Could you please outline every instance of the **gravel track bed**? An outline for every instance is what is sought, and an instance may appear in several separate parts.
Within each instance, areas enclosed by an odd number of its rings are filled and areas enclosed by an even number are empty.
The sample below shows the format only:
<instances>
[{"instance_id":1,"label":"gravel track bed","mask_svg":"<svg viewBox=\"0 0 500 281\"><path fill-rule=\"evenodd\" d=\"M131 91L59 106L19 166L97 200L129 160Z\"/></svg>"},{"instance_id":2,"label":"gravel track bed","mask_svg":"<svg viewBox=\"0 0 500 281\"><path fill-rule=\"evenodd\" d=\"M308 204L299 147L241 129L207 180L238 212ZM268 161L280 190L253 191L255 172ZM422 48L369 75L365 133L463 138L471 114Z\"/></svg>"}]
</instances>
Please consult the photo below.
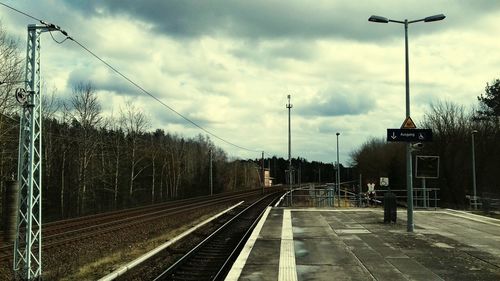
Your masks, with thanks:
<instances>
[{"instance_id":1,"label":"gravel track bed","mask_svg":"<svg viewBox=\"0 0 500 281\"><path fill-rule=\"evenodd\" d=\"M183 239L177 243L161 252L145 262L140 266L138 266L130 271L126 274L116 279L118 281L133 281L152 280L165 270L165 268L174 263L186 253L186 249L191 249L216 230L240 211L242 210L238 208L229 212L216 219L213 223L210 223L196 231L185 239Z\"/></svg>"},{"instance_id":2,"label":"gravel track bed","mask_svg":"<svg viewBox=\"0 0 500 281\"><path fill-rule=\"evenodd\" d=\"M63 245L57 248L51 248L44 251L42 255L43 280L96 280L115 270L124 264L140 256L211 216L237 203L233 202L213 207L201 208L195 211L164 218L157 221L141 224L129 229L106 234ZM0 262L0 280L13 280L12 260ZM207 235L210 230L203 230L196 236L203 236L205 231ZM175 253L175 247L168 251Z\"/></svg>"}]
</instances>

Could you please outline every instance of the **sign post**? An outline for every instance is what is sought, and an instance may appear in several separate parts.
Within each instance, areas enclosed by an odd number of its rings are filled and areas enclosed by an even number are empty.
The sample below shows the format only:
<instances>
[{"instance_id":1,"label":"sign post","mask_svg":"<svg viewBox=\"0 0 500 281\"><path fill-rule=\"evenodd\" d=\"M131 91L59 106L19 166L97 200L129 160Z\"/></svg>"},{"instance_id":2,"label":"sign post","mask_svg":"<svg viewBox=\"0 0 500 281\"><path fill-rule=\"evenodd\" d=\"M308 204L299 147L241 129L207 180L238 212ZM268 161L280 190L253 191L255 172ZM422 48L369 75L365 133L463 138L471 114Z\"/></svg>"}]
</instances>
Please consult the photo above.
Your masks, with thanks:
<instances>
[{"instance_id":1,"label":"sign post","mask_svg":"<svg viewBox=\"0 0 500 281\"><path fill-rule=\"evenodd\" d=\"M413 142L427 142L432 141L432 129L416 129L416 126L410 116L409 109L409 95L407 92L407 112L406 117L400 129L387 129L387 142L406 142L406 159L407 193L407 228L408 232L413 232L414 225L413 222L413 200L412 167L411 144Z\"/></svg>"}]
</instances>

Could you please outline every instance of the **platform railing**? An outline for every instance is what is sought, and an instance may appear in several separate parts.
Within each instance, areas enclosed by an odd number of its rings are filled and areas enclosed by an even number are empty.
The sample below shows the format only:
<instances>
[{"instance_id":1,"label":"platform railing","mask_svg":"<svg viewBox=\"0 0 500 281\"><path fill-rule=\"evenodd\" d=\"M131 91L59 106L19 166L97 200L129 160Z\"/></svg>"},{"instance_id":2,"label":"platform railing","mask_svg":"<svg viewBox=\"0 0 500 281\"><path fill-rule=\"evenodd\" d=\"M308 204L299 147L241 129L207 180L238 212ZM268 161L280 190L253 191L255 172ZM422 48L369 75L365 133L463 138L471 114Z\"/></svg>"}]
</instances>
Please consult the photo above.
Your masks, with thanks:
<instances>
[{"instance_id":1,"label":"platform railing","mask_svg":"<svg viewBox=\"0 0 500 281\"><path fill-rule=\"evenodd\" d=\"M431 208L438 209L440 200L439 195L440 188L413 188L413 207L416 209L424 209ZM385 193L390 191L396 194L396 198L398 205L406 207L407 201L406 189L377 189L375 198L381 202L382 202Z\"/></svg>"},{"instance_id":2,"label":"platform railing","mask_svg":"<svg viewBox=\"0 0 500 281\"><path fill-rule=\"evenodd\" d=\"M469 202L469 208L472 210L476 210L481 211L485 213L490 213L495 212L500 213L500 198L496 195L489 193L486 192L481 195L483 196L478 196L466 195L466 198Z\"/></svg>"},{"instance_id":3,"label":"platform railing","mask_svg":"<svg viewBox=\"0 0 500 281\"><path fill-rule=\"evenodd\" d=\"M315 207L319 208L330 207L362 207L382 205L384 194L389 191L395 193L399 205L405 208L407 198L405 189L375 189L375 196L370 196L368 192L357 193L351 189L340 188L340 197L338 196L339 192L333 184L308 184L295 187L284 196L281 206L292 207ZM440 200L439 195L439 188L414 188L413 203L415 209L430 208L438 209Z\"/></svg>"},{"instance_id":4,"label":"platform railing","mask_svg":"<svg viewBox=\"0 0 500 281\"><path fill-rule=\"evenodd\" d=\"M317 208L326 207L352 207L357 206L359 200L357 194L341 188L340 193L340 199L338 195L338 191L333 184L307 184L300 187L296 187L286 193L280 206L292 207L319 207Z\"/></svg>"}]
</instances>

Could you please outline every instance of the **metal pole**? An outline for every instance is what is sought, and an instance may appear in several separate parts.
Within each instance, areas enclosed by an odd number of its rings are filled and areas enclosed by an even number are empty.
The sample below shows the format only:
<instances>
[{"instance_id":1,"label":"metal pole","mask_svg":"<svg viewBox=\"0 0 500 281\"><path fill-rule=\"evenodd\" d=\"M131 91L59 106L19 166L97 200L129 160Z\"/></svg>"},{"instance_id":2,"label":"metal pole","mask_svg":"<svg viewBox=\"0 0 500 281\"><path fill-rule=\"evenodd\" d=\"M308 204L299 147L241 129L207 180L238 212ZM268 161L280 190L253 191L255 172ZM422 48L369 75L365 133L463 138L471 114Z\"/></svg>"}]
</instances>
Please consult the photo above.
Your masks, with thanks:
<instances>
[{"instance_id":1,"label":"metal pole","mask_svg":"<svg viewBox=\"0 0 500 281\"><path fill-rule=\"evenodd\" d=\"M427 200L426 182L426 179L424 178L422 178L423 197L423 207L426 208L428 207Z\"/></svg>"},{"instance_id":2,"label":"metal pole","mask_svg":"<svg viewBox=\"0 0 500 281\"><path fill-rule=\"evenodd\" d=\"M293 182L292 174L292 169L291 150L291 109L293 106L290 102L291 96L289 95L287 96L288 100L288 105L287 103L286 108L288 108L288 149L289 175L289 182L290 200L290 204L291 206L293 202L292 193L292 180Z\"/></svg>"},{"instance_id":3,"label":"metal pole","mask_svg":"<svg viewBox=\"0 0 500 281\"><path fill-rule=\"evenodd\" d=\"M262 164L261 167L261 171L262 179L261 183L262 187L262 194L264 194L265 177L264 166L264 151L262 151L261 164Z\"/></svg>"},{"instance_id":4,"label":"metal pole","mask_svg":"<svg viewBox=\"0 0 500 281\"><path fill-rule=\"evenodd\" d=\"M362 193L362 175L360 172L359 179L359 204L360 208L362 204L362 195L361 197Z\"/></svg>"},{"instance_id":5,"label":"metal pole","mask_svg":"<svg viewBox=\"0 0 500 281\"><path fill-rule=\"evenodd\" d=\"M321 164L319 164L318 169L318 179L320 185L321 183Z\"/></svg>"},{"instance_id":6,"label":"metal pole","mask_svg":"<svg viewBox=\"0 0 500 281\"><path fill-rule=\"evenodd\" d=\"M414 228L413 215L413 196L412 173L412 167L411 144L407 142L406 147L406 162L407 184L407 232L413 232ZM406 117L410 117L410 98L409 75L409 69L408 34L408 21L406 18L404 22L405 34L405 63L406 85Z\"/></svg>"},{"instance_id":7,"label":"metal pole","mask_svg":"<svg viewBox=\"0 0 500 281\"><path fill-rule=\"evenodd\" d=\"M299 188L301 188L301 161L299 162L298 175L298 180Z\"/></svg>"},{"instance_id":8,"label":"metal pole","mask_svg":"<svg viewBox=\"0 0 500 281\"><path fill-rule=\"evenodd\" d=\"M473 187L473 195L474 209L477 210L476 184L476 180L475 161L475 153L474 136L476 132L478 131L474 130L471 135L472 141L472 169Z\"/></svg>"},{"instance_id":9,"label":"metal pole","mask_svg":"<svg viewBox=\"0 0 500 281\"><path fill-rule=\"evenodd\" d=\"M29 280L39 278L42 273L42 259L41 255L42 243L42 139L42 109L40 86L40 32L54 30L45 26L28 25L27 53L25 79L25 84L28 100L23 106L20 118L19 156L18 161L19 203L16 231L16 238L14 242L14 253L13 268L18 278Z\"/></svg>"},{"instance_id":10,"label":"metal pole","mask_svg":"<svg viewBox=\"0 0 500 281\"><path fill-rule=\"evenodd\" d=\"M212 164L213 158L212 153L212 149L209 150L210 158L209 156L210 160L210 174L209 178L210 182L210 194L212 197L213 193L213 175L212 171L213 173Z\"/></svg>"},{"instance_id":11,"label":"metal pole","mask_svg":"<svg viewBox=\"0 0 500 281\"><path fill-rule=\"evenodd\" d=\"M336 179L338 191L338 207L340 207L340 197L341 199L340 192L340 171L339 154L339 137L340 133L337 132L336 134L337 138L337 177Z\"/></svg>"}]
</instances>

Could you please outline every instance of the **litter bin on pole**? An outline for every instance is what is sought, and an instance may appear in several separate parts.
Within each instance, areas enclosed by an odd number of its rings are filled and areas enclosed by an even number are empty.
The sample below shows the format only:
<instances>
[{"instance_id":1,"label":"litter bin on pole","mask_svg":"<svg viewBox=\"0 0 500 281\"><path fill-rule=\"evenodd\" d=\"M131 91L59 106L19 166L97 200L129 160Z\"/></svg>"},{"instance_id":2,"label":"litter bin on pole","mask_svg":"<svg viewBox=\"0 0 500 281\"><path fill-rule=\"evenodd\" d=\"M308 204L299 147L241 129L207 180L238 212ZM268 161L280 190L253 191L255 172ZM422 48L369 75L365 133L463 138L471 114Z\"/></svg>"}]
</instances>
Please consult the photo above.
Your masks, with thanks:
<instances>
[{"instance_id":1,"label":"litter bin on pole","mask_svg":"<svg viewBox=\"0 0 500 281\"><path fill-rule=\"evenodd\" d=\"M397 212L396 195L389 191L384 194L384 223L389 223L391 222L396 223L397 217Z\"/></svg>"}]
</instances>

